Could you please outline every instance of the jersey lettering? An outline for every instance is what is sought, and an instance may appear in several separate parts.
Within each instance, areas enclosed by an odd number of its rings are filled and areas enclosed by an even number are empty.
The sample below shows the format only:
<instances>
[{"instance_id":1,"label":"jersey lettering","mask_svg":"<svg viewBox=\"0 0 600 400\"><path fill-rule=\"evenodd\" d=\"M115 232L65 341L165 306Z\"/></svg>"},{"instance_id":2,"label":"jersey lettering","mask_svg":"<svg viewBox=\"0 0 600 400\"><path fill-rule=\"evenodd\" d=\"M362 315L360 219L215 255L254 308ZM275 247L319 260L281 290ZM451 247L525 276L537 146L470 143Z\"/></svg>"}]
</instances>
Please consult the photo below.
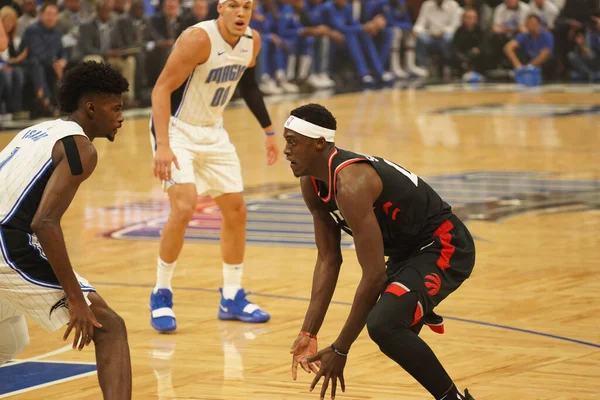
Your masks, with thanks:
<instances>
[{"instance_id":1,"label":"jersey lettering","mask_svg":"<svg viewBox=\"0 0 600 400\"><path fill-rule=\"evenodd\" d=\"M14 157L19 150L21 148L17 147L11 152L11 153L4 161L0 162L0 170Z\"/></svg>"},{"instance_id":2,"label":"jersey lettering","mask_svg":"<svg viewBox=\"0 0 600 400\"><path fill-rule=\"evenodd\" d=\"M23 139L30 139L34 141L34 142L40 139L48 136L48 133L43 131L39 130L30 129L24 134Z\"/></svg>"},{"instance_id":3,"label":"jersey lettering","mask_svg":"<svg viewBox=\"0 0 600 400\"><path fill-rule=\"evenodd\" d=\"M415 174L403 168L398 165L383 158L381 159L388 165L392 167L405 176L416 186L418 187L418 176ZM355 153L361 155L371 162L379 162L379 160L373 156L361 153Z\"/></svg>"},{"instance_id":4,"label":"jersey lettering","mask_svg":"<svg viewBox=\"0 0 600 400\"><path fill-rule=\"evenodd\" d=\"M383 159L384 162L394 168L401 173L411 180L415 186L418 186L418 176L415 174L385 159Z\"/></svg>"},{"instance_id":5,"label":"jersey lettering","mask_svg":"<svg viewBox=\"0 0 600 400\"><path fill-rule=\"evenodd\" d=\"M243 65L235 64L237 65L230 65L222 67L211 69L205 82L206 84L213 83L217 83L217 84L237 81L245 71L247 67Z\"/></svg>"},{"instance_id":6,"label":"jersey lettering","mask_svg":"<svg viewBox=\"0 0 600 400\"><path fill-rule=\"evenodd\" d=\"M226 103L229 97L229 93L231 88L231 86L226 87L228 88L220 87L216 90L212 100L211 103L211 107L215 107L224 106Z\"/></svg>"}]
</instances>

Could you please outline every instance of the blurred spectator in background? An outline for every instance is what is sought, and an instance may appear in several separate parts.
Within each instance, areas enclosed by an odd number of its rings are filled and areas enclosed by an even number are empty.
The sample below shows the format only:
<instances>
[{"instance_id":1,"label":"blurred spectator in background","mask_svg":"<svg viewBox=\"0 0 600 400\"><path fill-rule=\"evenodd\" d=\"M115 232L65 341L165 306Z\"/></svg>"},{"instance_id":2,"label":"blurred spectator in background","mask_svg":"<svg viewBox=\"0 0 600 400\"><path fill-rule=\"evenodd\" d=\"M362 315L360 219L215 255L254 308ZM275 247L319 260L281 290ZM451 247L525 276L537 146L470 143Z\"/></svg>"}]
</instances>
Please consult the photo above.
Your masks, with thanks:
<instances>
[{"instance_id":1,"label":"blurred spectator in background","mask_svg":"<svg viewBox=\"0 0 600 400\"><path fill-rule=\"evenodd\" d=\"M84 20L81 10L81 0L64 0L64 10L60 12L58 21L57 28L62 34L62 41L69 60L74 59L79 59L81 55L77 54L79 33L79 28Z\"/></svg>"},{"instance_id":2,"label":"blurred spectator in background","mask_svg":"<svg viewBox=\"0 0 600 400\"><path fill-rule=\"evenodd\" d=\"M462 11L457 2L453 0L427 0L422 5L419 16L414 27L414 31L417 36L417 64L422 67L426 67L428 64L427 60L434 54L438 54L441 56L439 67L445 67L446 75L448 75L451 58L450 50L454 34L460 25L461 21Z\"/></svg>"},{"instance_id":3,"label":"blurred spectator in background","mask_svg":"<svg viewBox=\"0 0 600 400\"><path fill-rule=\"evenodd\" d=\"M402 79L408 78L409 74L424 77L428 75L427 70L416 66L415 51L416 39L412 31L413 26L405 0L374 0L371 4L371 14L382 15L386 20L387 26L393 31L390 56L390 70L397 78ZM404 47L404 52L405 68L402 67L402 55L401 51Z\"/></svg>"},{"instance_id":4,"label":"blurred spectator in background","mask_svg":"<svg viewBox=\"0 0 600 400\"><path fill-rule=\"evenodd\" d=\"M130 53L135 59L135 77L134 81L135 95L135 99L139 101L147 106L150 98L149 88L146 70L147 66L147 52L155 47L155 43L151 41L149 18L143 14L144 6L142 0L134 0L131 5L129 12L117 19L113 34L112 42L115 49L119 50L123 54Z\"/></svg>"},{"instance_id":5,"label":"blurred spectator in background","mask_svg":"<svg viewBox=\"0 0 600 400\"><path fill-rule=\"evenodd\" d=\"M550 0L531 0L529 4L530 13L535 14L539 16L541 21L542 27L551 32L554 28L555 21L558 16L560 11L558 7Z\"/></svg>"},{"instance_id":6,"label":"blurred spectator in background","mask_svg":"<svg viewBox=\"0 0 600 400\"><path fill-rule=\"evenodd\" d=\"M131 4L129 0L113 0L113 4L111 8L111 18L116 19L126 14L129 10Z\"/></svg>"},{"instance_id":7,"label":"blurred spectator in background","mask_svg":"<svg viewBox=\"0 0 600 400\"><path fill-rule=\"evenodd\" d=\"M15 37L22 38L25 31L28 27L37 21L37 10L35 0L23 0L21 7L22 11L22 15L18 19Z\"/></svg>"},{"instance_id":8,"label":"blurred spectator in background","mask_svg":"<svg viewBox=\"0 0 600 400\"><path fill-rule=\"evenodd\" d=\"M362 26L363 30L374 42L379 58L384 70L389 70L389 62L391 49L393 38L393 27L389 24L385 14L386 5L390 5L388 0L353 0L351 4L352 8L352 15L355 20L359 21Z\"/></svg>"},{"instance_id":9,"label":"blurred spectator in background","mask_svg":"<svg viewBox=\"0 0 600 400\"><path fill-rule=\"evenodd\" d=\"M520 70L525 65L530 65L541 69L543 74L546 79L550 77L553 71L553 65L550 61L554 47L554 40L552 34L546 30L541 25L540 19L537 15L533 14L527 17L526 24L527 33L520 33L517 37L505 45L504 52L516 71Z\"/></svg>"},{"instance_id":10,"label":"blurred spectator in background","mask_svg":"<svg viewBox=\"0 0 600 400\"><path fill-rule=\"evenodd\" d=\"M258 31L261 36L261 50L258 56L257 64L260 76L259 81L259 88L265 94L280 94L284 92L283 87L279 87L275 79L277 67L278 53L283 51L283 47L287 44L280 39L277 33L275 15L279 15L274 0L265 0L261 2L253 2L253 11L250 23L250 27ZM281 69L278 73L280 79L285 77L285 71ZM283 80L284 86L287 81Z\"/></svg>"},{"instance_id":11,"label":"blurred spectator in background","mask_svg":"<svg viewBox=\"0 0 600 400\"><path fill-rule=\"evenodd\" d=\"M154 15L150 20L150 32L152 39L156 44L156 47L148 53L147 67L148 81L150 87L154 85L163 68L177 38L184 29L180 16L180 4L179 0L163 0L161 12Z\"/></svg>"},{"instance_id":12,"label":"blurred spectator in background","mask_svg":"<svg viewBox=\"0 0 600 400\"><path fill-rule=\"evenodd\" d=\"M303 23L307 26L323 26L327 28L327 35L318 36L315 41L315 45L314 56L312 62L312 72L310 75L310 80L316 80L326 87L335 87L335 82L330 78L331 70L330 60L331 50L331 40L337 43L341 46L344 40L344 36L338 31L336 31L325 25L323 17L323 10L324 4L323 0L305 0L304 5L309 23Z\"/></svg>"},{"instance_id":13,"label":"blurred spectator in background","mask_svg":"<svg viewBox=\"0 0 600 400\"><path fill-rule=\"evenodd\" d=\"M140 50L136 48L119 49L119 45L114 34L116 27L116 21L111 15L111 10L108 3L102 2L97 5L96 17L88 22L84 23L80 28L80 32L79 47L84 61L107 62L122 73L129 83L129 91L124 94L124 107L130 107L135 106L135 80L136 60L134 54Z\"/></svg>"},{"instance_id":14,"label":"blurred spectator in background","mask_svg":"<svg viewBox=\"0 0 600 400\"><path fill-rule=\"evenodd\" d=\"M576 33L574 41L575 45L574 49L568 54L569 63L574 69L573 77L577 80L594 81L600 81L600 17L592 16L593 27L586 33L581 30Z\"/></svg>"},{"instance_id":15,"label":"blurred spectator in background","mask_svg":"<svg viewBox=\"0 0 600 400\"><path fill-rule=\"evenodd\" d=\"M566 0L561 12L555 22L555 27L556 47L555 52L558 63L557 66L559 77L566 77L568 63L567 60L567 55L574 47L575 33L580 30L585 29L592 23L591 17L599 12L599 0Z\"/></svg>"},{"instance_id":16,"label":"blurred spectator in background","mask_svg":"<svg viewBox=\"0 0 600 400\"><path fill-rule=\"evenodd\" d=\"M330 79L324 80L316 74L312 74L312 65L315 60L315 44L317 38L328 38L331 31L325 24L316 24L313 22L305 9L304 0L291 0L290 6L282 16L285 26L296 30L296 40L292 43L295 47L290 50L290 58L297 58L297 67L288 59L288 79L296 82L299 84L307 83L312 87L318 89L330 87L333 82Z\"/></svg>"},{"instance_id":17,"label":"blurred spectator in background","mask_svg":"<svg viewBox=\"0 0 600 400\"><path fill-rule=\"evenodd\" d=\"M28 54L25 51L20 58L17 58L17 52L14 44L17 21L17 12L10 6L5 6L0 9L0 19L6 39L1 41L2 48L5 43L7 48L2 52L2 57L0 73L0 97L4 103L5 107L4 112L15 113L19 113L23 111L23 95L25 79L25 70L23 62Z\"/></svg>"},{"instance_id":18,"label":"blurred spectator in background","mask_svg":"<svg viewBox=\"0 0 600 400\"><path fill-rule=\"evenodd\" d=\"M36 91L37 105L43 115L58 115L58 111L54 107L51 100L55 99L56 82L62 78L66 64L66 54L62 44L61 33L56 27L58 20L58 7L52 3L44 3L41 8L39 21L29 26L23 34L19 54L26 49L28 53L26 61L27 69Z\"/></svg>"},{"instance_id":19,"label":"blurred spectator in background","mask_svg":"<svg viewBox=\"0 0 600 400\"><path fill-rule=\"evenodd\" d=\"M322 10L323 22L329 26L330 28L343 34L344 38L343 44L336 42L335 51L338 52L344 49L348 51L353 63L361 83L366 84L371 84L375 82L375 78L385 83L393 81L394 77L390 72L386 72L376 47L372 39L367 33L362 25L352 16L352 6L345 0L333 0L325 3ZM368 60L371 67L371 72L367 66L366 60Z\"/></svg>"},{"instance_id":20,"label":"blurred spectator in background","mask_svg":"<svg viewBox=\"0 0 600 400\"><path fill-rule=\"evenodd\" d=\"M478 23L478 13L473 9L466 9L463 14L463 21L462 25L455 33L452 44L453 66L458 75L462 77L469 72L476 72L482 75L485 71L485 56L483 50L483 32Z\"/></svg>"},{"instance_id":21,"label":"blurred spectator in background","mask_svg":"<svg viewBox=\"0 0 600 400\"><path fill-rule=\"evenodd\" d=\"M499 65L503 67L510 67L504 55L503 49L506 44L513 39L520 33L526 31L525 25L527 16L529 15L529 6L518 0L505 0L504 3L499 5L494 11L492 31L493 31L491 43L492 61L495 66Z\"/></svg>"},{"instance_id":22,"label":"blurred spectator in background","mask_svg":"<svg viewBox=\"0 0 600 400\"><path fill-rule=\"evenodd\" d=\"M182 30L185 30L186 28L208 19L208 9L209 5L207 0L194 0L192 7L182 18Z\"/></svg>"}]
</instances>

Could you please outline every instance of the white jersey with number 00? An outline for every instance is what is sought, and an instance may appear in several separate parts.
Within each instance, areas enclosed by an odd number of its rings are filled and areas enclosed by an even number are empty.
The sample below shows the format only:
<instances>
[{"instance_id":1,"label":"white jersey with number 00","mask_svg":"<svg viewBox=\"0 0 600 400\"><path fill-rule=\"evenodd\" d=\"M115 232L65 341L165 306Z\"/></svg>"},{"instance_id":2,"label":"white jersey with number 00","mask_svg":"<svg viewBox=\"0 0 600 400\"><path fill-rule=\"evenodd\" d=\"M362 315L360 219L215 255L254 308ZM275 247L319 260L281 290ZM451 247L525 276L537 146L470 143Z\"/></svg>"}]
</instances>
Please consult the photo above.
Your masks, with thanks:
<instances>
[{"instance_id":1,"label":"white jersey with number 00","mask_svg":"<svg viewBox=\"0 0 600 400\"><path fill-rule=\"evenodd\" d=\"M208 35L211 46L210 54L206 62L197 66L179 91L181 97L177 104L177 98L172 106L176 118L188 124L196 126L211 126L222 123L222 113L234 93L238 82L252 60L253 56L253 46L252 31L249 27L234 48L224 40L219 31L216 20L199 22L190 29L203 29Z\"/></svg>"}]
</instances>

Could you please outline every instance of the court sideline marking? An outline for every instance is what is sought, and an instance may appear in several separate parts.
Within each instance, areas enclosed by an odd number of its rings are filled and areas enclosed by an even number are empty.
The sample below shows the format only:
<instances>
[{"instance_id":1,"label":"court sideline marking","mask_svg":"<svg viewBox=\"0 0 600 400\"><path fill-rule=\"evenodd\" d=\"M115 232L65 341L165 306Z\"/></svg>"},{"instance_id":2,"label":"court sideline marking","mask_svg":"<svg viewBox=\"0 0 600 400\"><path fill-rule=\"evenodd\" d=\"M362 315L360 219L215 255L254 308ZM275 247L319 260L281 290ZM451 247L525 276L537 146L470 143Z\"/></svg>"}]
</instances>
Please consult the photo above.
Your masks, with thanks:
<instances>
[{"instance_id":1,"label":"court sideline marking","mask_svg":"<svg viewBox=\"0 0 600 400\"><path fill-rule=\"evenodd\" d=\"M513 331L535 335L582 345L595 348L600 348L600 344L562 336L526 329L514 327L506 325L498 324L452 316L442 315L445 319L478 325ZM247 294L263 297L307 302L311 299L301 297L252 292L247 292ZM154 285L111 282L94 282L94 286L104 285L105 286L125 287L152 288ZM191 291L195 291L211 293L218 293L218 290L212 289L189 287L174 287L173 290ZM331 304L350 306L353 303L338 301L332 301Z\"/></svg>"}]
</instances>

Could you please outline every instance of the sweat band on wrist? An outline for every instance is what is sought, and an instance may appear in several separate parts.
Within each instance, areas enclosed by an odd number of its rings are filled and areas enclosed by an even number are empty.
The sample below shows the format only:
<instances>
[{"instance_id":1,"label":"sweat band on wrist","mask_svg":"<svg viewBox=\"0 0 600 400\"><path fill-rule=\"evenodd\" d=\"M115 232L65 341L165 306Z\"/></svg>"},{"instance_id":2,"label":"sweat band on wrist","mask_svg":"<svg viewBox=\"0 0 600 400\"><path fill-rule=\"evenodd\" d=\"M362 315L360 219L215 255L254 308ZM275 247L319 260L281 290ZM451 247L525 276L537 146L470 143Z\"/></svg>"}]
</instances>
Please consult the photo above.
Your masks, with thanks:
<instances>
[{"instance_id":1,"label":"sweat band on wrist","mask_svg":"<svg viewBox=\"0 0 600 400\"><path fill-rule=\"evenodd\" d=\"M317 335L313 334L309 332L303 331L302 331L298 334L301 335L307 336L314 339L317 339Z\"/></svg>"},{"instance_id":2,"label":"sweat band on wrist","mask_svg":"<svg viewBox=\"0 0 600 400\"><path fill-rule=\"evenodd\" d=\"M343 357L347 357L348 353L344 353L336 348L334 345L335 344L331 344L331 349L338 355Z\"/></svg>"}]
</instances>

